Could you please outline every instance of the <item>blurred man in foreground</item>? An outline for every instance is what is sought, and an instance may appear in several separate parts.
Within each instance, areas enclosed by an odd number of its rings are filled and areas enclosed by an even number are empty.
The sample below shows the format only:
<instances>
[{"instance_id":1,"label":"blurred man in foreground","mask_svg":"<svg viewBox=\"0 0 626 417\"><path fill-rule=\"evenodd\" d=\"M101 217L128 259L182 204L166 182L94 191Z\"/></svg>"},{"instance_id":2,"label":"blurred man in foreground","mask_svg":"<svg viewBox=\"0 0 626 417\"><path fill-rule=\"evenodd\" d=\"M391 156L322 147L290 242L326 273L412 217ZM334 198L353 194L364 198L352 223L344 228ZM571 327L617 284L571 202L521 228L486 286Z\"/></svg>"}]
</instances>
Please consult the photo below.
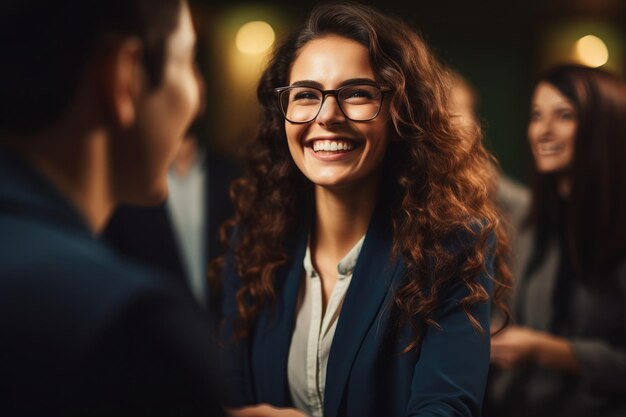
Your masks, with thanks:
<instances>
[{"instance_id":1,"label":"blurred man in foreground","mask_svg":"<svg viewBox=\"0 0 626 417\"><path fill-rule=\"evenodd\" d=\"M0 12L0 50L3 55L0 70L0 329L0 415L221 415L212 380L212 341L202 312L189 296L152 271L122 261L95 237L119 203L152 204L161 202L167 195L167 170L198 107L198 81L194 58L195 36L187 3L183 0L12 0L3 2Z\"/></svg>"}]
</instances>

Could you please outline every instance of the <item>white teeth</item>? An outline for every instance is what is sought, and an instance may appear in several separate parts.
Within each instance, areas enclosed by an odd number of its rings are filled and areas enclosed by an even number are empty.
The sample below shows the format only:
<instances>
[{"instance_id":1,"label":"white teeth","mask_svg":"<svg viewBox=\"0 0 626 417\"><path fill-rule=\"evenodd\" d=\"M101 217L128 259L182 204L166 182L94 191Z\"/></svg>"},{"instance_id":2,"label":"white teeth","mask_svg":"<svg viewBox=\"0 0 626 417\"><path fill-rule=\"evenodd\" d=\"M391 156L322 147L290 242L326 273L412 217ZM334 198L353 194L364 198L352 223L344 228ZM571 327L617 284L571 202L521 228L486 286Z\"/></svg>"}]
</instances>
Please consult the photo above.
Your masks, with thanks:
<instances>
[{"instance_id":1,"label":"white teeth","mask_svg":"<svg viewBox=\"0 0 626 417\"><path fill-rule=\"evenodd\" d=\"M339 151L349 151L353 149L352 142L344 141L319 140L318 140L313 143L313 149L315 152L324 151L328 152Z\"/></svg>"},{"instance_id":2,"label":"white teeth","mask_svg":"<svg viewBox=\"0 0 626 417\"><path fill-rule=\"evenodd\" d=\"M561 144L547 143L543 143L538 145L538 149L541 154L550 154L557 153L563 150L565 145Z\"/></svg>"}]
</instances>

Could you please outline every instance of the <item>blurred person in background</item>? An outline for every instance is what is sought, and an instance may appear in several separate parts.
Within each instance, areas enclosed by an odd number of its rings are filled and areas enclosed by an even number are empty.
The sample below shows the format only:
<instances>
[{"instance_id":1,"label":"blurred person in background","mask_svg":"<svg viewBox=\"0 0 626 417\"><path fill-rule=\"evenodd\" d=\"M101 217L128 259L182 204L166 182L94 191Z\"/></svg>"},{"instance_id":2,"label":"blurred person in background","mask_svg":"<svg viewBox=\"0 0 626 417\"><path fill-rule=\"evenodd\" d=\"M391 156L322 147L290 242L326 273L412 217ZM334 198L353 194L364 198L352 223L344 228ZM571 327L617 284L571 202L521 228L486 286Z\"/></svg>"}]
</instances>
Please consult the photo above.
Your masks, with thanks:
<instances>
[{"instance_id":1,"label":"blurred person in background","mask_svg":"<svg viewBox=\"0 0 626 417\"><path fill-rule=\"evenodd\" d=\"M527 214L530 201L530 192L528 188L508 176L504 172L500 172L495 196L497 204L503 216L503 219L512 247L516 247L518 233ZM465 128L470 129L480 128L480 122L477 109L478 105L479 95L475 88L458 72L453 72L452 77L452 85L451 94L452 112L457 122ZM515 255L515 249L512 254Z\"/></svg>"},{"instance_id":2,"label":"blurred person in background","mask_svg":"<svg viewBox=\"0 0 626 417\"><path fill-rule=\"evenodd\" d=\"M192 299L159 274L123 260L96 238L118 203L156 204L167 196L167 171L198 108L198 82L194 58L195 34L186 0L60 1L18 0L2 2L0 17L0 98L0 392L0 415L63 416L221 415L214 380L213 345L206 316Z\"/></svg>"},{"instance_id":3,"label":"blurred person in background","mask_svg":"<svg viewBox=\"0 0 626 417\"><path fill-rule=\"evenodd\" d=\"M219 311L219 296L211 292L207 284L207 272L209 261L219 255L219 226L234 213L229 196L229 184L239 174L237 166L228 158L213 149L207 141L208 133L203 127L202 118L211 116L201 112L187 133L168 172L169 193L166 202L160 205L147 207L127 205L118 208L114 213L103 234L107 242L122 254L132 259L168 272L175 282L191 292L200 304L215 313ZM201 83L202 98L206 93Z\"/></svg>"},{"instance_id":4,"label":"blurred person in background","mask_svg":"<svg viewBox=\"0 0 626 417\"><path fill-rule=\"evenodd\" d=\"M514 301L514 325L492 339L492 362L503 370L494 376L487 401L493 406L489 416L568 416L626 416L626 174L626 84L624 80L600 69L567 65L555 68L539 79L532 98L528 137L535 164L536 179L532 193L532 204L527 225L520 237L520 247L528 247L518 253L514 276L517 280Z\"/></svg>"},{"instance_id":5,"label":"blurred person in background","mask_svg":"<svg viewBox=\"0 0 626 417\"><path fill-rule=\"evenodd\" d=\"M509 278L502 254L503 235L491 197L495 186L495 175L478 129L460 129L451 116L449 72L431 53L420 36L407 25L364 5L324 5L313 10L303 28L285 39L276 49L257 89L263 112L259 134L250 149L247 174L233 185L236 214L232 222L231 247L224 270L224 324L222 338L227 373L223 383L233 389L227 403L233 416L268 415L391 417L422 415L480 416L489 363L489 319L492 299L500 306L503 285L492 277Z\"/></svg>"}]
</instances>

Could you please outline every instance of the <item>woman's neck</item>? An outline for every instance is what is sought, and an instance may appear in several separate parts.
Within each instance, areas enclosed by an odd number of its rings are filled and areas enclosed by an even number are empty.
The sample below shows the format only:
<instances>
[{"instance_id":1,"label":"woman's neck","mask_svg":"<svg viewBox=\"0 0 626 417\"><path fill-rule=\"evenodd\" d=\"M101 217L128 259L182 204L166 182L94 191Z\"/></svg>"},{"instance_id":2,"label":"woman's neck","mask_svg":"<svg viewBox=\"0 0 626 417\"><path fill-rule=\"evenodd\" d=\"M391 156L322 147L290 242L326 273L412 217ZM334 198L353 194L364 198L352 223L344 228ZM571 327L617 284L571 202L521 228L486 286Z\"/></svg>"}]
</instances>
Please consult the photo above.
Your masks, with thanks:
<instances>
[{"instance_id":1,"label":"woman's neck","mask_svg":"<svg viewBox=\"0 0 626 417\"><path fill-rule=\"evenodd\" d=\"M569 177L564 175L558 179L557 186L557 190L560 197L565 200L569 199L569 197L571 193L571 181Z\"/></svg>"},{"instance_id":2,"label":"woman's neck","mask_svg":"<svg viewBox=\"0 0 626 417\"><path fill-rule=\"evenodd\" d=\"M366 186L337 189L330 189L317 187L315 191L315 203L316 209L314 227L312 231L311 242L312 251L317 254L324 254L324 258L331 258L335 264L339 262L361 238L366 232L378 200L379 179L373 182L370 178Z\"/></svg>"}]
</instances>

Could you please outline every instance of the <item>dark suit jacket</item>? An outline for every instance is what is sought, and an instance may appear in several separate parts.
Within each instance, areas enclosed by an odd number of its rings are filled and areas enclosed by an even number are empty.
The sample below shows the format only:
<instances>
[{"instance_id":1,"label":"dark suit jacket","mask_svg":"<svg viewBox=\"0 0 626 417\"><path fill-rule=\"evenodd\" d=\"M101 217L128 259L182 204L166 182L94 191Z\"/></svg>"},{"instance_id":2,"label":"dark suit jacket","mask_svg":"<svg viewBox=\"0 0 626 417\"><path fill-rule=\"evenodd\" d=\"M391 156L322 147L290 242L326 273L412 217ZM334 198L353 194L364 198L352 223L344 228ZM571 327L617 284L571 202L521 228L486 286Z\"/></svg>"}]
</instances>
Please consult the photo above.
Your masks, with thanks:
<instances>
[{"instance_id":1,"label":"dark suit jacket","mask_svg":"<svg viewBox=\"0 0 626 417\"><path fill-rule=\"evenodd\" d=\"M216 399L213 377L213 346L204 314L190 297L173 287L170 281L150 271L125 262L92 236L81 217L64 197L39 174L16 156L0 149L0 416L23 415L221 415Z\"/></svg>"},{"instance_id":2,"label":"dark suit jacket","mask_svg":"<svg viewBox=\"0 0 626 417\"><path fill-rule=\"evenodd\" d=\"M140 262L166 271L180 283L187 285L186 272L183 259L167 209L166 204L153 207L143 207L125 206L118 208L112 217L103 234L105 240L123 255ZM218 233L220 225L234 213L229 197L229 189L230 183L239 174L235 166L224 159L213 155L209 153L205 162L205 172L207 177L205 195L207 200L206 227L206 244L207 260L221 255Z\"/></svg>"},{"instance_id":3,"label":"dark suit jacket","mask_svg":"<svg viewBox=\"0 0 626 417\"><path fill-rule=\"evenodd\" d=\"M490 307L488 303L478 305L472 310L486 332L482 335L474 329L457 303L468 292L462 283L454 283L448 289L434 316L442 330L426 326L422 320L417 321L423 336L418 349L405 354L401 353L411 339L411 332L408 326L398 329L396 325L397 315L393 306L393 292L406 280L403 260L390 261L392 237L388 214L379 208L370 225L341 311L328 361L324 402L324 417L399 417L423 415L452 416L479 416L488 372L490 339L488 334ZM288 354L295 321L296 300L303 273L303 263L308 231L304 229L294 247L292 261L277 274L276 281L277 296L275 307L262 312L250 338L238 344L232 336L233 319L236 315L235 294L241 281L231 270L227 271L224 306L225 324L222 336L223 352L228 369L225 381L232 390L228 403L237 405L267 402L276 406L292 406L288 388L287 371ZM481 280L490 292L491 282L484 276ZM455 251L461 249L468 244L461 238Z\"/></svg>"}]
</instances>

